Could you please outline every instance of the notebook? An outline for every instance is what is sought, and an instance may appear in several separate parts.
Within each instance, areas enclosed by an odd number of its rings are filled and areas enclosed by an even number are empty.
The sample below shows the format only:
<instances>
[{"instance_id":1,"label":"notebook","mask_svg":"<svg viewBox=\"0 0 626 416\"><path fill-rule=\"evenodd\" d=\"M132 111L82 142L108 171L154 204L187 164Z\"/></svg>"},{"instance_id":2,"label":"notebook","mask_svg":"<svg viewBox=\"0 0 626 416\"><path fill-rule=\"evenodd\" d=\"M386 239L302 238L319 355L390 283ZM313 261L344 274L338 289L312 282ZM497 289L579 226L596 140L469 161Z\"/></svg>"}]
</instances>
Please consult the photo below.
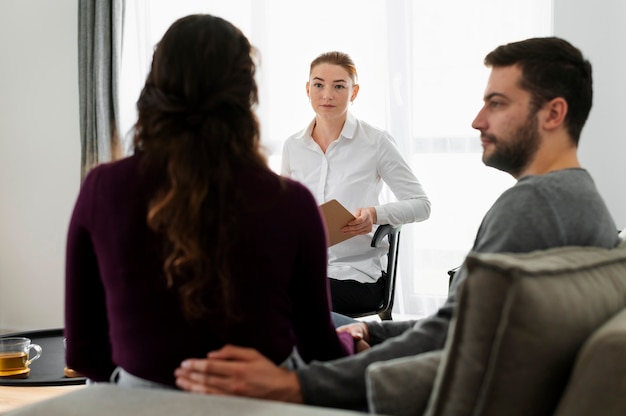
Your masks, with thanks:
<instances>
[{"instance_id":1,"label":"notebook","mask_svg":"<svg viewBox=\"0 0 626 416\"><path fill-rule=\"evenodd\" d=\"M355 218L350 211L349 211L335 199L333 199L320 205L320 207L327 231L329 247L355 236L354 235L346 234L341 231L344 226Z\"/></svg>"}]
</instances>

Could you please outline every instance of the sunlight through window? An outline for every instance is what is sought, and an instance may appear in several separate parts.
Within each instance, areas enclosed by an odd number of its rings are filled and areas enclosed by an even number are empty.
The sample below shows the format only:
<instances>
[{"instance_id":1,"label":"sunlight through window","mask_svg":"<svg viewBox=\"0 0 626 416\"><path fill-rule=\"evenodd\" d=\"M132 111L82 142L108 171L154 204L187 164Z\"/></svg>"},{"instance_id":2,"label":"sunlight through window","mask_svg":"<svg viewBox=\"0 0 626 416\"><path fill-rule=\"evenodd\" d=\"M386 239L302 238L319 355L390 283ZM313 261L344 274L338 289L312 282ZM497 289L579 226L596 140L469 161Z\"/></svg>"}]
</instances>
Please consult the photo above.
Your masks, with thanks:
<instances>
[{"instance_id":1,"label":"sunlight through window","mask_svg":"<svg viewBox=\"0 0 626 416\"><path fill-rule=\"evenodd\" d=\"M552 2L545 0L476 0L469 2L462 0L421 1L403 0L319 0L303 7L302 3L290 0L176 0L138 0L127 3L121 89L121 127L128 144L132 141L131 128L136 116L134 106L146 76L155 44L174 20L190 13L210 13L229 20L243 31L260 53L258 77L260 96L258 111L262 129L262 142L269 152L272 169L279 171L282 144L289 135L304 128L315 117L305 92L310 61L320 53L332 50L344 51L352 56L359 72L360 93L351 110L357 117L387 130L394 136L425 188L432 202L432 216L427 221L404 226L399 255L398 285L394 312L402 316L421 316L433 312L445 299L447 291L447 270L460 265L471 246L482 216L500 193L515 183L511 177L482 164L480 143L470 124L480 107L488 72L482 62L485 55L498 45L531 37L552 35Z\"/></svg>"}]
</instances>

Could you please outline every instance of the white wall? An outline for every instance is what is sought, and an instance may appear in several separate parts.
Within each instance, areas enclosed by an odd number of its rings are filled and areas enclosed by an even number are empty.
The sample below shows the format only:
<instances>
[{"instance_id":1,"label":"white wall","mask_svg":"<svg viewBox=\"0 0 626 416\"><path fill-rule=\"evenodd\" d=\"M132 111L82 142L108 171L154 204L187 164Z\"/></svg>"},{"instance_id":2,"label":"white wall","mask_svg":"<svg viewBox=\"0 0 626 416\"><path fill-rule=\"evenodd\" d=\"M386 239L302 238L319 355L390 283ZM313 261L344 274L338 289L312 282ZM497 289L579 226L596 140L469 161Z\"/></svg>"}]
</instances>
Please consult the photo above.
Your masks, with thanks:
<instances>
[{"instance_id":1,"label":"white wall","mask_svg":"<svg viewBox=\"0 0 626 416\"><path fill-rule=\"evenodd\" d=\"M626 37L626 2L622 0L554 0L554 34L568 40L583 51L592 64L594 76L594 104L588 121L583 131L579 147L581 163L589 170L615 219L619 229L626 228L626 194L624 190L624 175L623 169L626 156L626 100L626 51L623 42Z\"/></svg>"},{"instance_id":2,"label":"white wall","mask_svg":"<svg viewBox=\"0 0 626 416\"><path fill-rule=\"evenodd\" d=\"M65 235L72 207L78 191L80 151L79 138L77 56L77 0L0 0L0 330L12 329L23 330L59 327L63 326L63 280ZM626 227L626 195L622 190L620 163L626 154L626 103L623 98L626 94L626 54L621 41L626 38L626 4L621 0L555 0L555 34L571 41L590 57L595 71L595 104L581 140L581 160L592 173L620 228Z\"/></svg>"},{"instance_id":3,"label":"white wall","mask_svg":"<svg viewBox=\"0 0 626 416\"><path fill-rule=\"evenodd\" d=\"M0 330L24 330L63 327L63 288L65 236L72 207L78 191L80 179L80 149L78 103L77 38L77 0L0 0Z\"/></svg>"}]
</instances>

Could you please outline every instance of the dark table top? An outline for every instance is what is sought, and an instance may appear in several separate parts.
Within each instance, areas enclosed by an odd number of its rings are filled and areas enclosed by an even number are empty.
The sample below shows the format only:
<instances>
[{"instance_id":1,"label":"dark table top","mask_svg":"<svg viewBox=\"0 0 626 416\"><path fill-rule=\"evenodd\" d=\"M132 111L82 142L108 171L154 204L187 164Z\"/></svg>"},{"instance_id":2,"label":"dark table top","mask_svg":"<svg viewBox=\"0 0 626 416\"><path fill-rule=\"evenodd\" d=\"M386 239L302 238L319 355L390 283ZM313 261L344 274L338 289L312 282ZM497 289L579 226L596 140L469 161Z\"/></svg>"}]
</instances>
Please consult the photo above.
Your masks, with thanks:
<instances>
[{"instance_id":1,"label":"dark table top","mask_svg":"<svg viewBox=\"0 0 626 416\"><path fill-rule=\"evenodd\" d=\"M30 338L32 343L39 344L42 348L42 353L41 357L30 364L30 373L27 379L17 379L0 377L0 386L51 386L74 385L85 384L86 380L84 377L69 378L65 376L65 349L63 341L63 329L48 329L50 330L32 331L8 334L4 334L0 338L11 337L25 337Z\"/></svg>"}]
</instances>

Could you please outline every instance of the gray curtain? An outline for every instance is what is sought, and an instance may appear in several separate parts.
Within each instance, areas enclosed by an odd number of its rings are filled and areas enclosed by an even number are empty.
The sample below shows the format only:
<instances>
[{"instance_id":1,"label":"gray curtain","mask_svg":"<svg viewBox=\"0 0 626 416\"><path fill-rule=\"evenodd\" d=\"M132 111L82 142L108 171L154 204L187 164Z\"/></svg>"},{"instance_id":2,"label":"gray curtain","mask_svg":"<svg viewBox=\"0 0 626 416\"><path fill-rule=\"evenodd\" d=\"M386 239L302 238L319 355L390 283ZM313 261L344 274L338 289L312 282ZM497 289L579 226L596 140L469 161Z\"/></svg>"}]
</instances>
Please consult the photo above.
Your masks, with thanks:
<instances>
[{"instance_id":1,"label":"gray curtain","mask_svg":"<svg viewBox=\"0 0 626 416\"><path fill-rule=\"evenodd\" d=\"M91 168L100 163L114 160L122 156L122 149L120 141L118 123L119 116L118 91L122 46L122 35L125 0L79 0L78 16L79 82L81 153L81 181Z\"/></svg>"}]
</instances>

